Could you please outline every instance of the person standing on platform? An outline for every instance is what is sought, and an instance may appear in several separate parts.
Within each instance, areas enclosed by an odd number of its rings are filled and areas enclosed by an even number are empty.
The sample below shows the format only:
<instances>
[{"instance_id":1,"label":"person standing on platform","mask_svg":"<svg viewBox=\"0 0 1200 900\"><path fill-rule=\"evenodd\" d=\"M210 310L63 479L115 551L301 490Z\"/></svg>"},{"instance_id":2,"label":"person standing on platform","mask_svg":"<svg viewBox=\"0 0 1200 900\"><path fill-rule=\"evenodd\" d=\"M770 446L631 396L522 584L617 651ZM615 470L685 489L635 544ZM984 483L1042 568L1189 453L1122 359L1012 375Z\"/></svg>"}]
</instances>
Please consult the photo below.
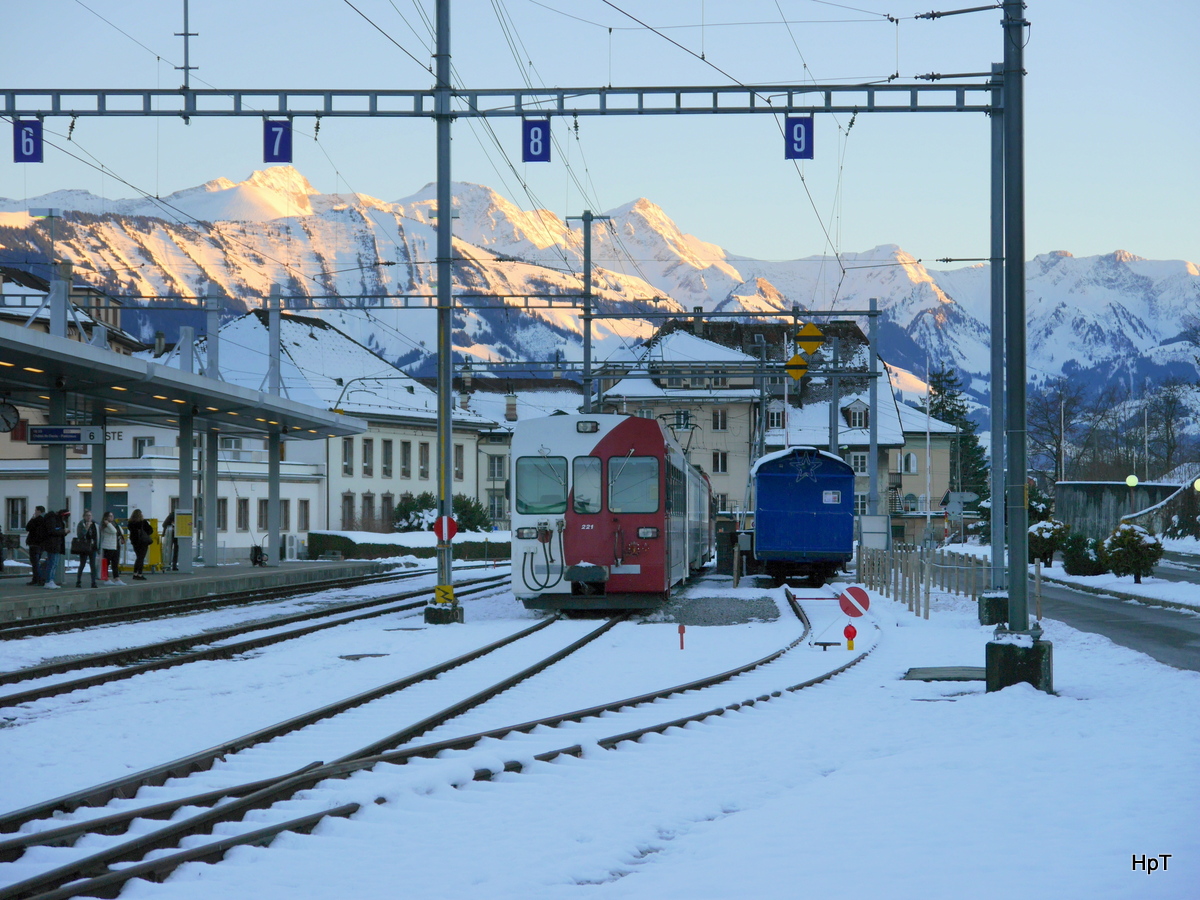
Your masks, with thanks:
<instances>
[{"instance_id":1,"label":"person standing on platform","mask_svg":"<svg viewBox=\"0 0 1200 900\"><path fill-rule=\"evenodd\" d=\"M108 585L124 585L119 576L119 557L120 547L125 539L121 526L116 521L114 512L110 510L105 513L100 528L100 547L108 566Z\"/></svg>"},{"instance_id":2,"label":"person standing on platform","mask_svg":"<svg viewBox=\"0 0 1200 900\"><path fill-rule=\"evenodd\" d=\"M44 556L43 573L43 584L46 589L60 589L55 579L60 558L64 556L66 551L65 539L69 512L65 510L47 512L43 518L43 531L45 538L41 548Z\"/></svg>"},{"instance_id":3,"label":"person standing on platform","mask_svg":"<svg viewBox=\"0 0 1200 900\"><path fill-rule=\"evenodd\" d=\"M127 527L129 540L134 550L135 558L132 579L137 580L146 580L143 571L145 558L149 547L152 543L154 538L154 531L148 520L144 518L140 509L135 509L128 520Z\"/></svg>"},{"instance_id":4,"label":"person standing on platform","mask_svg":"<svg viewBox=\"0 0 1200 900\"><path fill-rule=\"evenodd\" d=\"M174 571L178 571L178 559L179 549L178 540L175 535L175 515L172 510L164 520L162 525L163 569L167 567L166 548L170 547L171 555L170 568Z\"/></svg>"},{"instance_id":5,"label":"person standing on platform","mask_svg":"<svg viewBox=\"0 0 1200 900\"><path fill-rule=\"evenodd\" d=\"M97 572L97 554L99 547L99 533L97 524L93 519L90 509L85 509L80 522L77 526L73 545L77 552L78 558L77 579L76 588L80 588L85 564L89 566L91 577L91 587L95 589L98 585Z\"/></svg>"},{"instance_id":6,"label":"person standing on platform","mask_svg":"<svg viewBox=\"0 0 1200 900\"><path fill-rule=\"evenodd\" d=\"M31 565L32 575L29 586L39 586L43 583L41 577L40 565L42 550L42 545L45 540L44 523L45 507L38 505L35 509L35 515L29 519L25 527L27 534L25 541Z\"/></svg>"}]
</instances>

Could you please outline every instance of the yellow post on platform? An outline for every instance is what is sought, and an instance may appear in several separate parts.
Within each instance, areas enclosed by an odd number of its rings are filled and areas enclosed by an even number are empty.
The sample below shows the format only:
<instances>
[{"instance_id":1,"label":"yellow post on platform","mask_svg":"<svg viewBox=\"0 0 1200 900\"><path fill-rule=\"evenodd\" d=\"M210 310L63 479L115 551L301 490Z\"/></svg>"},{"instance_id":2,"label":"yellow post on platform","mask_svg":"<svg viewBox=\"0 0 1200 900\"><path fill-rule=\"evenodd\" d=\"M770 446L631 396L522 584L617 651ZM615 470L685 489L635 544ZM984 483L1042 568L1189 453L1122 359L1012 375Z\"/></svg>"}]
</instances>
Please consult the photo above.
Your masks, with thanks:
<instances>
[{"instance_id":1,"label":"yellow post on platform","mask_svg":"<svg viewBox=\"0 0 1200 900\"><path fill-rule=\"evenodd\" d=\"M148 519L152 530L152 538L150 546L148 547L144 563L145 566L157 571L163 571L163 560L162 545L158 533L159 527L159 523L157 519Z\"/></svg>"}]
</instances>

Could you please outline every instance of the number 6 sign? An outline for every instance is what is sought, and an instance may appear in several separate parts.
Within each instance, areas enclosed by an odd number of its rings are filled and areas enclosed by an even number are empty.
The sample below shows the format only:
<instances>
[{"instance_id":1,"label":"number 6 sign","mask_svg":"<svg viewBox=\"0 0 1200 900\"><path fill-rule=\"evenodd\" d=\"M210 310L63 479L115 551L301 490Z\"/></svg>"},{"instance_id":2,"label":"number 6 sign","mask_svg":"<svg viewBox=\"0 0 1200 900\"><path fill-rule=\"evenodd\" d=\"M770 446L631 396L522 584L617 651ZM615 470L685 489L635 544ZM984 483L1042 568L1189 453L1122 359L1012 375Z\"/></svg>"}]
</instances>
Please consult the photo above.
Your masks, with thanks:
<instances>
[{"instance_id":1,"label":"number 6 sign","mask_svg":"<svg viewBox=\"0 0 1200 900\"><path fill-rule=\"evenodd\" d=\"M813 159L813 116L806 117L785 117L785 159Z\"/></svg>"},{"instance_id":2,"label":"number 6 sign","mask_svg":"<svg viewBox=\"0 0 1200 900\"><path fill-rule=\"evenodd\" d=\"M43 123L38 120L13 120L14 158L14 163L43 163Z\"/></svg>"},{"instance_id":3,"label":"number 6 sign","mask_svg":"<svg viewBox=\"0 0 1200 900\"><path fill-rule=\"evenodd\" d=\"M292 163L292 124L290 120L264 120L264 163Z\"/></svg>"},{"instance_id":4,"label":"number 6 sign","mask_svg":"<svg viewBox=\"0 0 1200 900\"><path fill-rule=\"evenodd\" d=\"M550 119L525 119L522 123L523 128L522 143L522 161L526 163L531 162L551 162L550 139Z\"/></svg>"}]
</instances>

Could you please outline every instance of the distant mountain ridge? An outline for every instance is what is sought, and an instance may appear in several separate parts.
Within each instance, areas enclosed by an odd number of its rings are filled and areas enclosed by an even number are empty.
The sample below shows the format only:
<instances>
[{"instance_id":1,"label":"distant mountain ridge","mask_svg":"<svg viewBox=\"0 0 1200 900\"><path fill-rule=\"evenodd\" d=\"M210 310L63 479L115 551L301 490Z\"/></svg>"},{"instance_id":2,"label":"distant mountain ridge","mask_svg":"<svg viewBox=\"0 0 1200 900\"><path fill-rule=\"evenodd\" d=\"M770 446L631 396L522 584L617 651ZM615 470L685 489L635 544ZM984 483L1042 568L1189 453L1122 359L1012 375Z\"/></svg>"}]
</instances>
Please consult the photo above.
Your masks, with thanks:
<instances>
[{"instance_id":1,"label":"distant mountain ridge","mask_svg":"<svg viewBox=\"0 0 1200 900\"><path fill-rule=\"evenodd\" d=\"M57 226L57 251L77 264L80 277L117 295L192 296L207 282L224 294L234 313L261 302L274 281L317 306L371 306L370 296L408 293L410 304L435 293L435 192L432 185L393 203L360 194L320 194L294 167L282 166L255 172L242 183L219 178L160 199L105 200L83 191L63 190L25 201L0 200L0 249L8 263L49 259L45 232L23 213L27 207L56 206L73 212ZM773 262L737 256L680 230L661 207L643 197L606 212L610 219L593 227L597 311L628 315L595 322L596 358L647 337L658 323L638 315L651 308L676 312L717 311L863 310L874 296L882 309L882 351L888 362L922 375L928 362L955 366L975 399L986 399L989 362L989 270L986 264L951 270L930 270L896 244L860 252ZM1180 337L1186 322L1200 310L1200 268L1193 262L1147 260L1123 251L1082 259L1057 250L1027 262L1028 353L1033 381L1065 374L1102 383L1117 376L1139 385L1173 374L1196 379L1195 348ZM581 288L582 244L580 231L549 210L525 210L483 185L455 183L455 291L469 308L456 313L455 349L483 359L579 359L581 342L579 310L564 306L547 309L527 295L577 295ZM431 369L435 332L432 314L376 310L366 313L328 312L338 326L386 358L419 373ZM171 331L188 316L136 311L125 327L149 340L157 329Z\"/></svg>"}]
</instances>

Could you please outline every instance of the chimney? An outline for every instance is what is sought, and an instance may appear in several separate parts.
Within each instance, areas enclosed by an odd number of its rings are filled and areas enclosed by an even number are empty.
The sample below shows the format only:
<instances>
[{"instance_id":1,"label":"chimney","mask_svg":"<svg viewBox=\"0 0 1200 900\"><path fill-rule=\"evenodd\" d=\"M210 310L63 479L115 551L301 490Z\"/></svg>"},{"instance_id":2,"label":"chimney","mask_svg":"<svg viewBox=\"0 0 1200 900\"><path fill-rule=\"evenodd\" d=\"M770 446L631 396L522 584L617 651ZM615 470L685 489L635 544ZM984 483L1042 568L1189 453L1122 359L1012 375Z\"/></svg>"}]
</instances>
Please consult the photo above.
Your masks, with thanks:
<instances>
[{"instance_id":1,"label":"chimney","mask_svg":"<svg viewBox=\"0 0 1200 900\"><path fill-rule=\"evenodd\" d=\"M464 410L468 410L470 397L469 392L464 390L459 393L459 407Z\"/></svg>"},{"instance_id":2,"label":"chimney","mask_svg":"<svg viewBox=\"0 0 1200 900\"><path fill-rule=\"evenodd\" d=\"M700 306L696 306L694 309L695 317L693 327L693 332L695 336L702 337L704 330L704 321L702 315L704 309Z\"/></svg>"},{"instance_id":3,"label":"chimney","mask_svg":"<svg viewBox=\"0 0 1200 900\"><path fill-rule=\"evenodd\" d=\"M165 334L161 331L155 332L154 345L154 353L156 357L161 357L165 351Z\"/></svg>"},{"instance_id":4,"label":"chimney","mask_svg":"<svg viewBox=\"0 0 1200 900\"><path fill-rule=\"evenodd\" d=\"M505 417L506 421L513 422L517 421L518 417L517 410L517 398L515 394L511 392L505 395L506 404Z\"/></svg>"}]
</instances>

